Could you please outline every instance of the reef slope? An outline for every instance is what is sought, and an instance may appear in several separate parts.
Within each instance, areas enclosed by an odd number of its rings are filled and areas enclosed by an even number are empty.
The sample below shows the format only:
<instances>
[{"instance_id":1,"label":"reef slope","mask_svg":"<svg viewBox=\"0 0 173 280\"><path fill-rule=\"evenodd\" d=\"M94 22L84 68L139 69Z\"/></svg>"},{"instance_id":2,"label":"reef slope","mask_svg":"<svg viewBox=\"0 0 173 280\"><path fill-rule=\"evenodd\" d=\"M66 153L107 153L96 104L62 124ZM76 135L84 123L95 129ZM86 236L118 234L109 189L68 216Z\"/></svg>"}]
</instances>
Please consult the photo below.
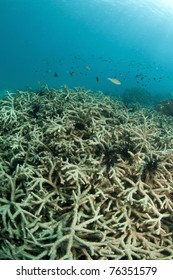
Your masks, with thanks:
<instances>
[{"instance_id":1,"label":"reef slope","mask_svg":"<svg viewBox=\"0 0 173 280\"><path fill-rule=\"evenodd\" d=\"M173 136L172 117L162 116L150 109L140 108L132 113L120 102L105 96L101 93L93 93L82 88L69 89L65 87L58 89L50 89L46 87L38 93L27 91L20 91L15 94L8 93L6 97L0 101L0 259L104 259L173 259Z\"/></svg>"}]
</instances>

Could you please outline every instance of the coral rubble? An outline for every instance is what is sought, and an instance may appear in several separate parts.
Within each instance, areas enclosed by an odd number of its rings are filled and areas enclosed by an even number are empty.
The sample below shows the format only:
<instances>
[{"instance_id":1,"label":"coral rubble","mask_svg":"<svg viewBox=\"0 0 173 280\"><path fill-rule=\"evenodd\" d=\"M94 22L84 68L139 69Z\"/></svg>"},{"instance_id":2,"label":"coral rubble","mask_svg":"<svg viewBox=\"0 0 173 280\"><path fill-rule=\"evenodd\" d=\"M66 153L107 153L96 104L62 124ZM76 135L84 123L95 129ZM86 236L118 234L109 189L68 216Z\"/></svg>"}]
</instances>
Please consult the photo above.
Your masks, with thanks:
<instances>
[{"instance_id":1,"label":"coral rubble","mask_svg":"<svg viewBox=\"0 0 173 280\"><path fill-rule=\"evenodd\" d=\"M120 259L173 259L173 136L172 117L162 116L150 109L140 109L132 112L120 102L112 100L101 93L93 93L82 88L69 89L65 87L58 89L50 89L46 86L38 93L26 91L20 91L15 94L7 93L6 97L0 101L0 259L91 259L95 260Z\"/></svg>"}]
</instances>

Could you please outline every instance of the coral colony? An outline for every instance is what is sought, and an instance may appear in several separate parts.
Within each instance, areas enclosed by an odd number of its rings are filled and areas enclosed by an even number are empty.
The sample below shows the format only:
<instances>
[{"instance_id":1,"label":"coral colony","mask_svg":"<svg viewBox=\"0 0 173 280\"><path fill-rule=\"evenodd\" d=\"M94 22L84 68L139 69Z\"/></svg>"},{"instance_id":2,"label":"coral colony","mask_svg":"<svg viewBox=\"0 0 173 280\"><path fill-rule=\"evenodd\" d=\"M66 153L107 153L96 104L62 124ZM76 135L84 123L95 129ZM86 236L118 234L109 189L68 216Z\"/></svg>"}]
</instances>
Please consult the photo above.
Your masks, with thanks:
<instances>
[{"instance_id":1,"label":"coral colony","mask_svg":"<svg viewBox=\"0 0 173 280\"><path fill-rule=\"evenodd\" d=\"M58 89L50 89L46 86L38 93L27 91L19 91L15 94L7 93L6 97L0 100L0 259L7 259L86 259L90 260L125 259L173 259L173 134L172 117L162 115L151 109L142 108L132 111L119 101L110 98L100 93L93 93L82 88L69 89L65 87Z\"/></svg>"}]
</instances>

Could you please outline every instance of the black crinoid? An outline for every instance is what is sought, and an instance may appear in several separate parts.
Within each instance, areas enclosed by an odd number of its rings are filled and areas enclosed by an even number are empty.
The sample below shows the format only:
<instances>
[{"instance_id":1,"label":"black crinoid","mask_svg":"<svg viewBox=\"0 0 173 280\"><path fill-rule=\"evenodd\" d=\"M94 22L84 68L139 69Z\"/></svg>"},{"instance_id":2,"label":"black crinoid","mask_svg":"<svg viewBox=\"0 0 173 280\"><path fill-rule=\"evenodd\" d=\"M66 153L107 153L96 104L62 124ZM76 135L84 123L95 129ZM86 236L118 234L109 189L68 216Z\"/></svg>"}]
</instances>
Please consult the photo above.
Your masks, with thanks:
<instances>
[{"instance_id":1,"label":"black crinoid","mask_svg":"<svg viewBox=\"0 0 173 280\"><path fill-rule=\"evenodd\" d=\"M102 165L106 165L106 170L109 171L111 167L113 167L117 161L118 157L117 154L117 148L113 147L113 146L111 147L106 143L98 145L97 146L95 152L96 155L101 157L101 163Z\"/></svg>"},{"instance_id":2,"label":"black crinoid","mask_svg":"<svg viewBox=\"0 0 173 280\"><path fill-rule=\"evenodd\" d=\"M78 135L82 140L86 140L90 138L91 136L91 134L89 128L88 123L82 120L79 120L75 122L74 127L74 133Z\"/></svg>"},{"instance_id":3,"label":"black crinoid","mask_svg":"<svg viewBox=\"0 0 173 280\"><path fill-rule=\"evenodd\" d=\"M105 150L104 151L102 163L103 162L106 166L108 172L112 166L113 167L117 161L118 157L117 155L117 151L116 149L112 147L113 148L109 148L106 144L105 146Z\"/></svg>"},{"instance_id":4,"label":"black crinoid","mask_svg":"<svg viewBox=\"0 0 173 280\"><path fill-rule=\"evenodd\" d=\"M156 156L149 156L151 157L147 157L143 168L142 174L142 178L145 182L148 179L153 179L153 178L155 174L158 169L160 161Z\"/></svg>"},{"instance_id":5,"label":"black crinoid","mask_svg":"<svg viewBox=\"0 0 173 280\"><path fill-rule=\"evenodd\" d=\"M124 160L132 161L131 160L131 156L129 152L135 153L135 145L133 141L131 139L130 133L126 131L124 131L121 137L120 142L119 144L118 142L118 152L120 157Z\"/></svg>"},{"instance_id":6,"label":"black crinoid","mask_svg":"<svg viewBox=\"0 0 173 280\"><path fill-rule=\"evenodd\" d=\"M145 168L149 171L152 172L154 172L156 169L157 171L158 166L158 162L159 162L156 158L152 158L154 159L150 159L147 163Z\"/></svg>"},{"instance_id":7,"label":"black crinoid","mask_svg":"<svg viewBox=\"0 0 173 280\"><path fill-rule=\"evenodd\" d=\"M35 118L37 118L40 110L40 104L36 102L37 103L32 104L30 114L31 115Z\"/></svg>"},{"instance_id":8,"label":"black crinoid","mask_svg":"<svg viewBox=\"0 0 173 280\"><path fill-rule=\"evenodd\" d=\"M77 130L81 130L79 131L84 130L85 130L86 126L84 122L82 121L78 121L74 124L74 128Z\"/></svg>"}]
</instances>

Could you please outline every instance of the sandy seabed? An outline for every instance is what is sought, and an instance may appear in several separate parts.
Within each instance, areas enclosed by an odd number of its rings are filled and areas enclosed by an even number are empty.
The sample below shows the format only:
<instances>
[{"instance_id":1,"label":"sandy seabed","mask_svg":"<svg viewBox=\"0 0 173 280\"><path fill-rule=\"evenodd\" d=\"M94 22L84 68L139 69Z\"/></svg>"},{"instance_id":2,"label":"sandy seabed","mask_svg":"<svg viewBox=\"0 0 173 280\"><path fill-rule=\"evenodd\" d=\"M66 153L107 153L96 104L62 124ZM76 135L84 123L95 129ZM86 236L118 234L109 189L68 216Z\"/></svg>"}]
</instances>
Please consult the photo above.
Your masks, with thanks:
<instances>
[{"instance_id":1,"label":"sandy seabed","mask_svg":"<svg viewBox=\"0 0 173 280\"><path fill-rule=\"evenodd\" d=\"M58 89L50 89L46 86L38 94L31 91L19 91L15 94L7 93L6 97L0 100L0 259L87 259L91 260L124 259L173 259L173 118L161 115L151 109L141 108L132 111L125 107L120 101L114 100L100 93L93 93L89 90L81 88L70 89L66 87Z\"/></svg>"}]
</instances>

